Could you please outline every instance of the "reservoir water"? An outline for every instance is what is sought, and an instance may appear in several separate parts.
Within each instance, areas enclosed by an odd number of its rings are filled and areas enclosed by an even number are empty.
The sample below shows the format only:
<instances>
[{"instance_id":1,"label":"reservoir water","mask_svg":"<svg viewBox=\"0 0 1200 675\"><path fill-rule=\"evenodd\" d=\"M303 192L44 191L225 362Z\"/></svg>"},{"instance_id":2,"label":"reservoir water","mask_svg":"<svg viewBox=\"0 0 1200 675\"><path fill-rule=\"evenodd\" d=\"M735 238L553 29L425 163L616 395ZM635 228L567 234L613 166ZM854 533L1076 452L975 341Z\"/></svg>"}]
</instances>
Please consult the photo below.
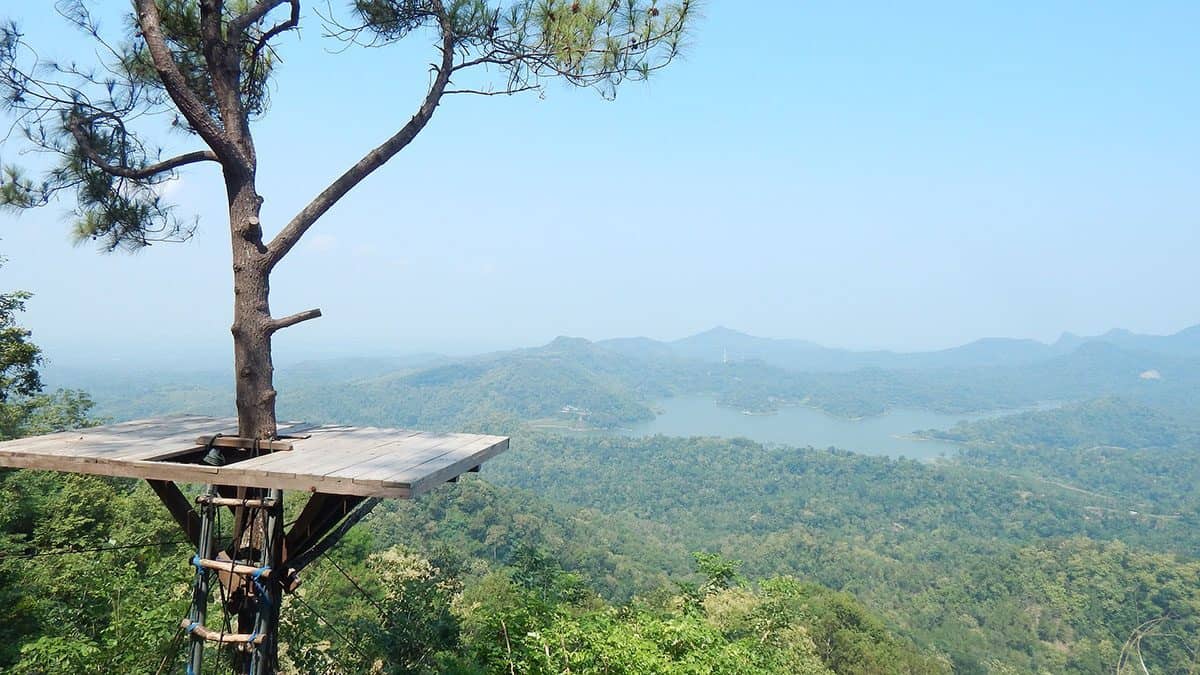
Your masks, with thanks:
<instances>
[{"instance_id":1,"label":"reservoir water","mask_svg":"<svg viewBox=\"0 0 1200 675\"><path fill-rule=\"evenodd\" d=\"M621 431L628 435L649 435L745 437L759 442L823 448L831 446L860 453L927 460L956 453L956 445L950 442L918 440L907 436L918 430L950 428L959 421L991 417L1013 412L1006 411L972 414L946 414L914 409L896 409L882 415L856 419L838 417L808 407L786 407L772 414L748 415L739 410L718 405L708 397L680 397L660 401L657 406L659 414L655 419Z\"/></svg>"}]
</instances>

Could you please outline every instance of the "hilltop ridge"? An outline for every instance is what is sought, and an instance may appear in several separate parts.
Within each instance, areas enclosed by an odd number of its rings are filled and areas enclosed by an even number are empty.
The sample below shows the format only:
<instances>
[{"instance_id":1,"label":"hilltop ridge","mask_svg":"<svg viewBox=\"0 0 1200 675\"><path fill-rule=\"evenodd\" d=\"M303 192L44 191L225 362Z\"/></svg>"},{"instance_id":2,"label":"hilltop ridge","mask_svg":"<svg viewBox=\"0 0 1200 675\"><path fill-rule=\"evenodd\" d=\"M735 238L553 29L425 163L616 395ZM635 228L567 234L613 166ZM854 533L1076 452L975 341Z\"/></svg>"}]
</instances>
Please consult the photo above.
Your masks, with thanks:
<instances>
[{"instance_id":1,"label":"hilltop ridge","mask_svg":"<svg viewBox=\"0 0 1200 675\"><path fill-rule=\"evenodd\" d=\"M1096 336L1081 336L1066 332L1052 344L1026 338L985 337L955 347L927 351L857 350L829 347L804 339L760 337L722 326L674 340L662 341L644 337L617 338L597 341L598 345L632 355L674 356L710 362L757 360L786 369L819 372L845 371L866 368L899 369L946 368L1029 364L1065 355L1087 343L1105 343L1136 351L1152 352L1180 356L1200 356L1200 323L1169 335L1145 335L1122 329L1114 329Z\"/></svg>"}]
</instances>

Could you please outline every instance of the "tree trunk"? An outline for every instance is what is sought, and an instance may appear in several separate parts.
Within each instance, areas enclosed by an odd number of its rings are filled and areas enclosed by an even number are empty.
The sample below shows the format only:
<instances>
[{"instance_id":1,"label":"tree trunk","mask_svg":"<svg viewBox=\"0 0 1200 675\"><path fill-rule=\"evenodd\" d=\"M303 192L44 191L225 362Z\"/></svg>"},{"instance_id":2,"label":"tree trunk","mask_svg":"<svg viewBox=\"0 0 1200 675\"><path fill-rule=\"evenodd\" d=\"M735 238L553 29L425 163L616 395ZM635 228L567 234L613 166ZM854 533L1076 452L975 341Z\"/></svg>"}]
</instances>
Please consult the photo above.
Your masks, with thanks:
<instances>
[{"instance_id":1,"label":"tree trunk","mask_svg":"<svg viewBox=\"0 0 1200 675\"><path fill-rule=\"evenodd\" d=\"M262 201L255 189L253 174L247 176L235 174L226 176L228 195L234 281L234 317L231 329L234 345L236 390L239 436L245 438L266 439L275 437L277 431L271 341L274 330L269 304L269 282L270 266L266 260L259 214ZM248 633L257 629L256 610L253 606L243 606L237 614L238 632ZM251 661L250 654L234 652L235 672L248 672ZM246 491L247 496L262 497L266 490L253 488ZM236 558L238 544L234 543L231 555ZM268 664L267 669L257 672L274 672ZM274 640L275 626L269 639ZM273 641L267 649L274 650Z\"/></svg>"},{"instance_id":2,"label":"tree trunk","mask_svg":"<svg viewBox=\"0 0 1200 675\"><path fill-rule=\"evenodd\" d=\"M262 199L256 193L253 176L227 176L234 282L234 319L231 329L234 344L237 410L239 423L239 435L246 438L273 438L276 433L276 392L273 385L273 368L271 352L271 338L274 331L269 306L269 281L270 267L266 259L259 216Z\"/></svg>"}]
</instances>

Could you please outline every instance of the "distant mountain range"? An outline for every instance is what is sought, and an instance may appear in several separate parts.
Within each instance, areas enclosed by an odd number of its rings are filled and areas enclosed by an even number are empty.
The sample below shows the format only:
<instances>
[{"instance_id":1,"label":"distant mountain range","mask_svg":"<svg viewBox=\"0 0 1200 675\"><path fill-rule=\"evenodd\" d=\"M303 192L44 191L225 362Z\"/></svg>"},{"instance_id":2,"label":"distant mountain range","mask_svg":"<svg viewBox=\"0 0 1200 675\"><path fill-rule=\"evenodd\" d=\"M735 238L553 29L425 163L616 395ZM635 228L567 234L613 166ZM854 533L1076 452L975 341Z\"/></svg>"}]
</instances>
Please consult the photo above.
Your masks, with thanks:
<instances>
[{"instance_id":1,"label":"distant mountain range","mask_svg":"<svg viewBox=\"0 0 1200 675\"><path fill-rule=\"evenodd\" d=\"M826 347L806 340L766 338L754 336L724 327L717 327L701 333L673 341L659 341L643 337L600 340L597 345L632 356L655 358L674 357L712 362L756 360L785 369L814 372L839 372L870 368L893 369L957 368L1009 365L1027 365L1069 354L1085 344L1095 343L1114 345L1125 350L1186 357L1200 357L1200 324L1172 334L1164 336L1138 334L1118 329L1096 336L1087 337L1066 333L1055 342L1050 344L1028 339L1000 338L984 338L958 347L926 352L858 351Z\"/></svg>"},{"instance_id":2,"label":"distant mountain range","mask_svg":"<svg viewBox=\"0 0 1200 675\"><path fill-rule=\"evenodd\" d=\"M338 359L293 365L279 371L280 415L313 421L461 429L538 420L606 427L628 425L651 417L653 402L681 394L711 396L721 404L756 413L800 403L850 418L878 414L894 408L916 408L956 413L1116 396L1178 414L1200 415L1200 328L1196 327L1169 336L1147 336L1118 330L1092 337L1066 335L1052 344L1013 339L983 339L952 349L915 353L832 349L801 340L768 339L720 328L670 342L635 337L594 342L562 336L543 346L458 358L425 355L402 359ZM232 389L229 371L193 372L130 371L99 366L93 371L56 371L47 384L87 389L98 401L98 414L120 419L185 411L227 414L232 411Z\"/></svg>"}]
</instances>

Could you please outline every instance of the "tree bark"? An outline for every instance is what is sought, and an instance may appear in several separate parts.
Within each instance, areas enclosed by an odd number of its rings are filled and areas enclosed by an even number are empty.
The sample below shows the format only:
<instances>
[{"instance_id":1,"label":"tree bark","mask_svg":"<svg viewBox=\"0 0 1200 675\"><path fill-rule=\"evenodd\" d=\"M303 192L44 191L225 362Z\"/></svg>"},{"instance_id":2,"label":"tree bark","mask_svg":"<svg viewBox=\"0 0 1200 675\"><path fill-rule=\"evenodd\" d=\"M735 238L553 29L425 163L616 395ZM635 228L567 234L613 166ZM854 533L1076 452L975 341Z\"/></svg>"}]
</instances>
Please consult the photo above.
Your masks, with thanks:
<instances>
[{"instance_id":1,"label":"tree bark","mask_svg":"<svg viewBox=\"0 0 1200 675\"><path fill-rule=\"evenodd\" d=\"M269 305L269 267L266 263L259 214L262 201L255 189L254 176L226 168L226 182L228 195L234 281L234 320L230 330L233 337L239 436L244 438L265 439L273 438L277 433L271 342L273 328ZM238 630L247 633L255 630L256 620L253 608L243 607L238 613ZM249 654L235 652L234 661L238 672L244 672L249 661ZM236 536L229 555L237 559L241 536ZM258 488L246 490L249 496L260 497L265 492Z\"/></svg>"},{"instance_id":2,"label":"tree bark","mask_svg":"<svg viewBox=\"0 0 1200 675\"><path fill-rule=\"evenodd\" d=\"M273 371L271 341L275 327L271 318L269 302L269 269L259 216L262 201L255 189L253 174L241 175L235 173L226 177L228 195L234 281L234 319L231 329L234 345L236 389L236 401L239 423L239 435L245 438L274 438L277 429L275 408L276 394L273 384Z\"/></svg>"}]
</instances>

